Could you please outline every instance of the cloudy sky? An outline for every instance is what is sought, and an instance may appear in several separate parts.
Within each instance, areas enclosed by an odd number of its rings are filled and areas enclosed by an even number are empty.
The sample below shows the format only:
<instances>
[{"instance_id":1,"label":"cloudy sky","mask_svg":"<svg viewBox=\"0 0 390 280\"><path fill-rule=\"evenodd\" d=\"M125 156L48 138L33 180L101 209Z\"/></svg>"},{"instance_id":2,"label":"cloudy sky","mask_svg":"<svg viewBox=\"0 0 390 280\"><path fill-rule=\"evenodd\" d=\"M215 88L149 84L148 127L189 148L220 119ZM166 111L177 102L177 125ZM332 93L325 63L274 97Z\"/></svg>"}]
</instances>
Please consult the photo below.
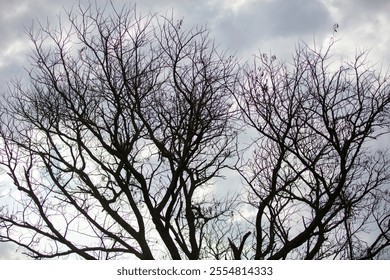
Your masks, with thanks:
<instances>
[{"instance_id":1,"label":"cloudy sky","mask_svg":"<svg viewBox=\"0 0 390 280\"><path fill-rule=\"evenodd\" d=\"M353 56L357 47L371 49L371 59L376 62L384 61L385 63L390 61L390 53L388 49L390 42L390 19L388 15L390 8L390 1L386 0L206 0L143 0L136 3L140 11L146 12L150 10L156 12L174 11L175 16L184 18L186 24L203 24L207 23L217 41L222 47L237 52L240 56L249 57L250 54L257 53L259 49L263 52L272 52L279 57L288 57L299 40L312 42L314 37L320 43L327 40L332 34L332 28L335 23L339 23L340 27L337 37L343 39L337 44L338 51L345 55ZM78 4L79 0L0 0L0 89L4 89L7 81L14 77L22 74L29 48L27 37L24 32L24 28L31 26L33 20L56 22L56 16L73 5ZM133 0L111 0L116 5L131 4ZM100 5L104 5L108 0L96 0ZM88 0L80 0L85 4Z\"/></svg>"},{"instance_id":2,"label":"cloudy sky","mask_svg":"<svg viewBox=\"0 0 390 280\"><path fill-rule=\"evenodd\" d=\"M259 50L287 59L297 43L301 40L312 42L314 37L318 43L326 41L332 36L333 26L336 22L340 27L336 36L342 40L335 46L338 53L352 58L357 48L371 50L370 59L374 62L384 62L384 65L390 65L390 52L387 48L390 44L390 19L388 15L390 8L390 1L386 0L206 0L144 0L137 3L138 9L142 12L161 12L173 11L176 17L183 18L186 23L191 25L200 24L207 24L216 40L224 49L229 49L245 59ZM26 58L29 51L29 45L27 37L24 32L24 28L31 26L33 21L50 22L55 23L57 14L64 14L64 10L78 4L79 0L0 0L0 91L4 92L10 79L20 77L24 75L23 67L28 66ZM17 256L11 246L0 244L0 258L12 258ZM132 0L111 0L115 5L132 4ZM100 5L104 5L107 0L96 0ZM88 1L81 0L80 4L84 4Z\"/></svg>"}]
</instances>

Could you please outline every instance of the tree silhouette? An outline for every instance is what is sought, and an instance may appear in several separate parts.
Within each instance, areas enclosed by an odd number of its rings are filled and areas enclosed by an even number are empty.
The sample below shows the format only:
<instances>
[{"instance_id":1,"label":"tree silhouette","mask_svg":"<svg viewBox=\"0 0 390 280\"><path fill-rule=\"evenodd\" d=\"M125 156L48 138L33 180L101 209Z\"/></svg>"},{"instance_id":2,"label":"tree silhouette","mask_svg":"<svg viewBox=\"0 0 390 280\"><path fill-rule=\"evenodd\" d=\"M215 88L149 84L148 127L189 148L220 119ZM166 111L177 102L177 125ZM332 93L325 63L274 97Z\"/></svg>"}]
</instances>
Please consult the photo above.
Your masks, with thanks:
<instances>
[{"instance_id":1,"label":"tree silhouette","mask_svg":"<svg viewBox=\"0 0 390 280\"><path fill-rule=\"evenodd\" d=\"M243 157L237 169L242 175L248 187L247 200L255 213L250 223L257 232L252 241L254 259L283 259L287 258L314 259L335 258L348 259L371 258L387 256L385 248L390 245L389 179L389 162L384 152L379 150L380 136L388 132L390 91L388 76L381 75L369 67L365 53L359 53L352 62L342 62L340 66L335 66L335 59L331 54L332 43L326 48L318 50L305 45L299 47L294 55L292 64L282 63L263 55L257 57L252 67L248 66L242 78L240 94L235 94L245 122L258 136L252 145L250 159Z\"/></svg>"},{"instance_id":2,"label":"tree silhouette","mask_svg":"<svg viewBox=\"0 0 390 280\"><path fill-rule=\"evenodd\" d=\"M342 259L387 258L390 243L389 170L387 154L379 149L381 138L388 132L390 92L388 77L368 66L365 53L358 54L354 60L336 67L329 48L318 50L306 46L298 48L291 64L280 62L275 56L259 55L253 65L239 63L237 59L218 50L205 27L187 28L183 22L164 15L139 15L134 7L109 12L92 5L87 8L70 11L66 22L60 21L57 29L43 26L27 31L35 47L30 57L29 86L16 81L1 106L0 164L13 181L14 188L5 199L13 201L0 207L0 242L12 242L24 248L26 254L36 259L75 256L86 259L116 259L121 258L168 259L318 259L333 258ZM218 179L232 173L242 178L242 184L234 186L239 196L217 193L215 186Z\"/></svg>"},{"instance_id":3,"label":"tree silhouette","mask_svg":"<svg viewBox=\"0 0 390 280\"><path fill-rule=\"evenodd\" d=\"M105 12L91 6L85 10L69 12L70 29L60 22L58 30L41 27L37 33L33 29L28 33L36 49L32 56L31 85L27 88L17 84L3 111L2 126L2 161L22 196L14 207L14 214L4 208L1 215L2 241L12 241L28 250L28 254L35 258L48 258L76 254L85 259L114 258L129 254L141 259L152 259L163 255L175 259L199 259L204 249L205 231L229 213L234 201L226 197L218 198L210 191L203 191L226 165L235 145L236 129L230 120L233 116L230 88L235 79L236 63L233 58L218 52L206 29L194 28L187 30L170 18L153 15L139 16L134 8L117 11L107 17ZM19 227L23 233L18 239L11 233ZM156 254L156 247L164 253ZM47 244L43 249L40 244Z\"/></svg>"}]
</instances>

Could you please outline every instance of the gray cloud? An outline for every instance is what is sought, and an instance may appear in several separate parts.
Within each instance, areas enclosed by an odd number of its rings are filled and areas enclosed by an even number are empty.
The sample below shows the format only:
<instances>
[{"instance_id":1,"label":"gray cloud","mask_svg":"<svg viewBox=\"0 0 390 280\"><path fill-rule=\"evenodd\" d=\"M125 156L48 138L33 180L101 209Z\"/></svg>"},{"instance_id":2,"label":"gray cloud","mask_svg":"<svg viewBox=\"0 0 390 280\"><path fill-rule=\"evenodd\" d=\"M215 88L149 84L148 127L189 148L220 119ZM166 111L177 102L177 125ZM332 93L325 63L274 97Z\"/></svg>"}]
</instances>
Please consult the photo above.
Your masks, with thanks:
<instances>
[{"instance_id":1,"label":"gray cloud","mask_svg":"<svg viewBox=\"0 0 390 280\"><path fill-rule=\"evenodd\" d=\"M8 243L0 243L0 260L15 260L26 259L26 256L21 253L17 248L15 245Z\"/></svg>"},{"instance_id":2,"label":"gray cloud","mask_svg":"<svg viewBox=\"0 0 390 280\"><path fill-rule=\"evenodd\" d=\"M248 1L236 11L228 11L220 17L216 23L216 33L229 47L242 53L252 53L259 49L274 50L276 53L289 51L293 48L297 41L301 39L311 38L314 34L320 37L329 32L333 23L332 18L327 8L320 1L306 0L298 0L286 1L280 0L268 1Z\"/></svg>"},{"instance_id":3,"label":"gray cloud","mask_svg":"<svg viewBox=\"0 0 390 280\"><path fill-rule=\"evenodd\" d=\"M344 27L347 32L354 32L359 31L364 33L373 25L380 28L385 26L386 28L390 26L387 23L389 23L388 16L388 12L390 9L390 1L384 0L373 0L369 1L359 0L348 0L342 1L330 0L326 0L327 5L332 8L335 15L340 22ZM377 29L371 30L369 31L374 32L381 32Z\"/></svg>"},{"instance_id":4,"label":"gray cloud","mask_svg":"<svg viewBox=\"0 0 390 280\"><path fill-rule=\"evenodd\" d=\"M325 4L329 7L336 20L340 25L340 31L342 38L341 44L344 52L353 55L357 46L361 48L367 48L372 50L370 58L377 62L383 60L385 65L390 66L390 54L387 47L390 45L390 19L388 16L388 12L390 9L390 1L386 0L373 0L369 1L361 0L346 0L342 1L332 0L324 0Z\"/></svg>"},{"instance_id":5,"label":"gray cloud","mask_svg":"<svg viewBox=\"0 0 390 280\"><path fill-rule=\"evenodd\" d=\"M45 23L46 19L50 20L63 9L59 1L48 1L44 0L32 1L23 0L7 1L1 0L0 5L0 91L5 91L7 82L12 78L23 75L24 71L23 68L27 63L27 54L29 51L28 39L24 29L31 26L34 20L39 19Z\"/></svg>"},{"instance_id":6,"label":"gray cloud","mask_svg":"<svg viewBox=\"0 0 390 280\"><path fill-rule=\"evenodd\" d=\"M326 33L329 33L334 22L326 6L320 0L292 0L288 1L280 0L253 0L241 1L240 5L231 1L216 0L212 1L171 1L173 0L155 1L148 0L142 1L141 7L147 10L168 12L171 8L177 17L184 17L185 22L190 26L207 24L216 38L216 41L221 44L223 48L227 48L242 55L255 51L265 45L267 49L272 47L272 43L276 40L281 41L289 40L292 43L285 46L287 48L293 47L296 42L304 37L310 37L315 34L321 36Z\"/></svg>"},{"instance_id":7,"label":"gray cloud","mask_svg":"<svg viewBox=\"0 0 390 280\"><path fill-rule=\"evenodd\" d=\"M183 17L188 26L207 23L216 39L217 43L221 43L221 47L230 49L238 52L240 56L252 53L259 49L266 52L270 50L278 55L285 55L292 51L299 39L309 40L315 35L319 42L330 35L333 23L340 23L341 53L353 56L356 45L372 47L376 60L384 59L390 62L390 54L387 49L390 44L390 21L387 14L390 9L390 1L386 0L287 0L253 0L237 1L211 0L207 1L179 0L141 0L137 5L141 12L168 12L173 11L175 16L179 18ZM27 37L24 32L24 27L30 26L34 20L53 22L60 13L64 14L64 8L69 9L74 5L78 5L79 0L70 1L56 0L0 0L0 92L5 90L7 81L14 77L23 75L23 66L27 65L26 54L28 50ZM9 259L20 258L14 245L0 243L0 259ZM127 0L112 0L115 5L132 4ZM105 6L107 0L97 0L98 6ZM81 4L85 6L88 0L81 0Z\"/></svg>"}]
</instances>

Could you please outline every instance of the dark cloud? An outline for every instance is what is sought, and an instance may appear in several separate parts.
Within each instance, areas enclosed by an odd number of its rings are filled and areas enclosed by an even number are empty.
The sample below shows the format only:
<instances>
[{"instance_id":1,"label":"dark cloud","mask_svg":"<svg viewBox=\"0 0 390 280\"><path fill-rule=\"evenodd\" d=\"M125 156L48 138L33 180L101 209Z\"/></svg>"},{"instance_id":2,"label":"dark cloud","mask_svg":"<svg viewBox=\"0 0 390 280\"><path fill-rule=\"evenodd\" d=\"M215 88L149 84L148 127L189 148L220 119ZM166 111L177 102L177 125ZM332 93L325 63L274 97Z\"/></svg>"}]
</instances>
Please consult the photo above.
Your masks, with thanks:
<instances>
[{"instance_id":1,"label":"dark cloud","mask_svg":"<svg viewBox=\"0 0 390 280\"><path fill-rule=\"evenodd\" d=\"M267 30L266 34L269 36L289 36L300 35L309 33L312 34L319 31L322 31L327 28L330 21L330 15L327 9L320 1L306 0L292 0L290 1L277 0L273 1L269 1L259 4L256 9L251 8L252 14L248 15L255 19L258 12L266 20L264 20Z\"/></svg>"},{"instance_id":2,"label":"dark cloud","mask_svg":"<svg viewBox=\"0 0 390 280\"><path fill-rule=\"evenodd\" d=\"M287 41L291 42L284 47L288 48L292 48L297 41L308 35L311 37L315 34L319 35L323 34L331 28L332 19L327 9L320 1L306 0L294 0L290 1L277 0L273 1L249 1L244 5L235 11L230 11L220 17L216 25L216 32L230 47L244 53L248 51L252 52L257 49L267 46L266 48L272 48L272 43L276 41ZM280 44L275 51L281 51Z\"/></svg>"},{"instance_id":3,"label":"dark cloud","mask_svg":"<svg viewBox=\"0 0 390 280\"><path fill-rule=\"evenodd\" d=\"M340 10L340 11L345 17L350 19L358 17L362 17L368 16L372 14L376 15L381 13L388 14L390 6L390 2L387 0L369 0L371 1L363 0L345 0L341 1L337 0L326 0L325 2L331 5L335 8Z\"/></svg>"},{"instance_id":4,"label":"dark cloud","mask_svg":"<svg viewBox=\"0 0 390 280\"><path fill-rule=\"evenodd\" d=\"M143 0L136 4L140 12L168 12L173 11L174 15L179 18L183 17L188 26L207 24L218 42L222 44L224 48L228 48L241 54L254 49L261 48L261 44L276 38L292 38L296 42L301 35L308 34L319 34L330 28L332 20L325 6L318 0L292 0L288 1L280 0L248 0L239 5L233 1L216 0L212 1L196 1L186 0L182 1L166 0L155 1L151 0ZM0 20L0 32L1 36L0 50L11 50L18 40L27 40L24 30L24 26L30 26L34 19L51 22L56 21L56 16L60 13L64 14L64 9L70 9L73 5L78 5L79 1L43 0L34 1L22 0L1 2L1 10L4 15L9 11L13 11L8 16L2 16ZM15 49L5 58L0 53L0 70L4 77L4 65L18 64L11 55L22 55L26 54L26 49ZM135 2L123 0L113 0L114 5L119 7L125 4L130 5ZM102 7L107 4L107 0L97 0L97 5ZM85 6L90 1L80 0L81 5Z\"/></svg>"},{"instance_id":5,"label":"dark cloud","mask_svg":"<svg viewBox=\"0 0 390 280\"><path fill-rule=\"evenodd\" d=\"M319 36L328 32L329 33L334 22L326 6L320 0L292 0L288 1L280 0L255 0L239 1L224 1L220 0L208 1L171 1L173 0L155 1L148 0L142 1L140 6L145 9L159 12L173 10L176 17L184 17L185 22L190 26L207 24L211 30L216 39L222 46L240 54L250 53L262 47L262 44L267 44L271 47L267 42L272 42L276 39L283 40L287 39L291 41L290 45L285 47L293 47L296 42L304 36L311 37L315 34Z\"/></svg>"}]
</instances>

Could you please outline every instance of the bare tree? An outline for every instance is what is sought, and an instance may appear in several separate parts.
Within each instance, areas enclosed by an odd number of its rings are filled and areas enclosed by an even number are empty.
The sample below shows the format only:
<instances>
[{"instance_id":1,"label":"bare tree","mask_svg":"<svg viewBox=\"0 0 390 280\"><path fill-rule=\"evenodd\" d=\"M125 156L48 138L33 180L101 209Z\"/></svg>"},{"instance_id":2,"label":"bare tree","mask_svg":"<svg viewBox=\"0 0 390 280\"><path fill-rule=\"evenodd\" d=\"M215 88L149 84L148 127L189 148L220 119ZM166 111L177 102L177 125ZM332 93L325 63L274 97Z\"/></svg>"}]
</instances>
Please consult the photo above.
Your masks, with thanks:
<instances>
[{"instance_id":1,"label":"bare tree","mask_svg":"<svg viewBox=\"0 0 390 280\"><path fill-rule=\"evenodd\" d=\"M275 57L262 54L255 58L254 66L247 66L241 84L241 91L235 95L246 123L257 136L249 150L250 156L242 159L237 169L245 180L247 191L244 195L250 206L248 211L254 214L247 218L255 233L245 246L250 247L253 259L284 259L288 258L311 259L358 259L389 258L388 249L390 244L389 173L389 161L385 153L380 150L381 136L388 132L390 92L389 76L375 71L367 62L366 52L358 53L352 62L341 61L340 65L335 65L336 59L331 53L333 42L327 48L318 50L305 45L298 48L291 64L278 61Z\"/></svg>"},{"instance_id":2,"label":"bare tree","mask_svg":"<svg viewBox=\"0 0 390 280\"><path fill-rule=\"evenodd\" d=\"M176 21L171 17L152 15L140 16L135 8L115 10L109 15L103 10L91 6L68 13L68 21L59 23L58 29L41 26L38 31L31 29L29 35L35 47L31 57L32 65L29 75L31 84L27 87L17 83L2 109L1 146L1 163L19 191L10 194L14 199L13 207L2 207L0 214L0 241L10 241L25 248L29 256L39 259L66 256L74 254L86 259L112 259L131 255L140 259L168 258L177 259L196 259L208 257L214 243L205 241L206 229L229 217L235 199L214 196L212 185L233 154L236 136L230 88L235 81L237 66L234 58L217 51L207 29L201 27L186 29L181 20Z\"/></svg>"},{"instance_id":3,"label":"bare tree","mask_svg":"<svg viewBox=\"0 0 390 280\"><path fill-rule=\"evenodd\" d=\"M13 187L0 206L0 242L12 242L24 248L27 255L37 259L74 256L87 259L112 259L133 257L140 259L287 259L372 259L389 257L390 239L389 163L387 154L380 149L380 142L389 129L390 86L388 75L377 72L368 65L365 52L359 53L353 61L336 65L331 53L332 44L325 49L298 48L290 65L263 54L255 59L254 65L239 65L235 58L218 51L206 27L188 28L171 16L139 15L134 7L108 11L92 5L87 8L69 11L66 22L60 20L57 29L40 25L38 30L32 28L28 33L34 46L29 73L29 86L17 81L1 105L0 162L2 168L13 181ZM214 183L226 170L238 172L244 182L236 187L245 200L215 193ZM239 134L244 128L253 140L247 148Z\"/></svg>"}]
</instances>

